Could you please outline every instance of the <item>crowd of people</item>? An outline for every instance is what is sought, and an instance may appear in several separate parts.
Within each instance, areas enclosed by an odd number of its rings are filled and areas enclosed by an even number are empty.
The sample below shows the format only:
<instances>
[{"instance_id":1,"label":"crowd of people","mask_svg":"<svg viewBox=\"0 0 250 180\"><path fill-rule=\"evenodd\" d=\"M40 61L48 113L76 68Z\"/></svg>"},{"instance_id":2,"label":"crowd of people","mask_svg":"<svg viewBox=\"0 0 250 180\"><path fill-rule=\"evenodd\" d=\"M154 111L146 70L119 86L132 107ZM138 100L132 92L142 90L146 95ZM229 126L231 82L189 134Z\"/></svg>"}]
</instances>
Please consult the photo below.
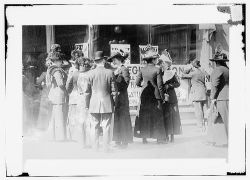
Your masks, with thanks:
<instances>
[{"instance_id":1,"label":"crowd of people","mask_svg":"<svg viewBox=\"0 0 250 180\"><path fill-rule=\"evenodd\" d=\"M102 147L105 152L111 151L111 141L115 142L114 148L127 148L129 143L133 143L133 137L141 138L143 144L148 144L147 138L151 138L156 139L156 143L161 144L170 143L174 142L174 135L182 133L182 129L177 97L175 91L180 85L180 78L191 78L192 91L196 117L201 128L204 121L204 113L203 108L207 103L207 97L205 83L205 77L203 73L200 69L199 61L194 61L191 68L179 78L171 68L172 60L167 50L165 50L159 55L149 46L143 58L146 64L140 71L135 82L137 86L142 87L140 101L134 128L132 126L129 108L129 102L127 89L130 81L130 76L128 68L123 63L129 55L121 51L109 57L104 56L102 51L95 52L93 60L86 58L81 50L73 50L71 54L72 57L70 61L66 61L59 45L54 43L46 59L46 65L47 69L38 77L34 86L30 85L25 74L23 77L24 128L30 123L29 119L33 119L34 112L30 113L30 107L35 105L29 100L37 91L35 87L39 86L42 92L40 97L39 110L37 120L34 126L38 129L42 130L47 133L52 140L60 141L73 140L80 143L86 148L92 148L98 150L102 143ZM211 101L212 107L217 107L217 113L222 119L225 125L227 133L228 119L228 68L225 63L228 60L222 52L216 54L212 61L216 62L217 66L211 76L212 80ZM27 89L31 92L29 96L25 93ZM101 143L99 140L101 135L103 137ZM211 110L211 116L216 113Z\"/></svg>"}]
</instances>

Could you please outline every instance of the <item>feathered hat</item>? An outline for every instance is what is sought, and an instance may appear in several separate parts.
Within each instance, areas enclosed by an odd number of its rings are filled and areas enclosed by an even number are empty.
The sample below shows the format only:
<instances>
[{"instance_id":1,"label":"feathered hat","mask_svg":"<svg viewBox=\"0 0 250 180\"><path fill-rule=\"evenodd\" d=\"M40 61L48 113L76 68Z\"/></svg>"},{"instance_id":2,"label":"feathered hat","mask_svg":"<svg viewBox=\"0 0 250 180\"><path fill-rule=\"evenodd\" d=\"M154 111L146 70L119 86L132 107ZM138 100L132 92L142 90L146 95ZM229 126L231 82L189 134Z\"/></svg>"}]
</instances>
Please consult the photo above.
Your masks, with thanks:
<instances>
[{"instance_id":1,"label":"feathered hat","mask_svg":"<svg viewBox=\"0 0 250 180\"><path fill-rule=\"evenodd\" d=\"M147 45L145 54L144 55L142 59L146 61L147 61L158 58L159 56L159 55L150 44L148 45Z\"/></svg>"}]
</instances>

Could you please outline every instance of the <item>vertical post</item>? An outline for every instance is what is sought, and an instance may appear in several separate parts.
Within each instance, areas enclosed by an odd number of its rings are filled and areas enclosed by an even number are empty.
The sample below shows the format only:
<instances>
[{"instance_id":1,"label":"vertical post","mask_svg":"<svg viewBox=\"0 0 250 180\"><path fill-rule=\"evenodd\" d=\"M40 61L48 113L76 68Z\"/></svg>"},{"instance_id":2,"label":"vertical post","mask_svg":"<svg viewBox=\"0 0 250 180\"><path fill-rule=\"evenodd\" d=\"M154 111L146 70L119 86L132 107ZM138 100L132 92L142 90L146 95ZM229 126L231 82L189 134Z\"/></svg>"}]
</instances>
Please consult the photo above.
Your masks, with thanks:
<instances>
[{"instance_id":1,"label":"vertical post","mask_svg":"<svg viewBox=\"0 0 250 180\"><path fill-rule=\"evenodd\" d=\"M55 43L55 27L52 25L46 25L46 39L47 53L51 50L50 49L51 45Z\"/></svg>"},{"instance_id":2,"label":"vertical post","mask_svg":"<svg viewBox=\"0 0 250 180\"><path fill-rule=\"evenodd\" d=\"M187 28L185 35L186 35L186 36L185 40L186 38L186 49L185 52L186 50L185 57L186 55L185 60L187 63L188 59L188 33L189 29L188 28L188 24L186 28Z\"/></svg>"},{"instance_id":3,"label":"vertical post","mask_svg":"<svg viewBox=\"0 0 250 180\"><path fill-rule=\"evenodd\" d=\"M151 37L150 33L151 35L150 29L150 25L148 25L148 44L151 44L150 35Z\"/></svg>"},{"instance_id":4,"label":"vertical post","mask_svg":"<svg viewBox=\"0 0 250 180\"><path fill-rule=\"evenodd\" d=\"M93 37L92 39L93 33L92 28L93 30L92 25L93 24L89 24L88 26L89 40L88 38L89 50L89 58L93 58L93 43L92 41Z\"/></svg>"}]
</instances>

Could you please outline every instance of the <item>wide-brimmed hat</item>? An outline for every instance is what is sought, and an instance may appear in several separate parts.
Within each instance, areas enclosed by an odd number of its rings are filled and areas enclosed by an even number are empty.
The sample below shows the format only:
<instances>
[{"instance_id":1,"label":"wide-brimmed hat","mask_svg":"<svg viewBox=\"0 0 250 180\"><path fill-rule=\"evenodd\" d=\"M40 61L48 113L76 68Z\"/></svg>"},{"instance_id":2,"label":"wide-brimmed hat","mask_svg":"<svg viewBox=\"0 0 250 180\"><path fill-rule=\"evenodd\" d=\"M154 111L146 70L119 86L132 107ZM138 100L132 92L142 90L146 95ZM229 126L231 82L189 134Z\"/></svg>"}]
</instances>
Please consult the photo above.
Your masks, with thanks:
<instances>
[{"instance_id":1,"label":"wide-brimmed hat","mask_svg":"<svg viewBox=\"0 0 250 180\"><path fill-rule=\"evenodd\" d=\"M212 59L208 59L211 61L229 61L229 60L226 54L222 52L217 52Z\"/></svg>"},{"instance_id":2,"label":"wide-brimmed hat","mask_svg":"<svg viewBox=\"0 0 250 180\"><path fill-rule=\"evenodd\" d=\"M125 51L121 50L117 52L108 58L107 61L110 62L115 58L120 59L122 61L123 61L130 55L128 53L124 53L124 52Z\"/></svg>"},{"instance_id":3,"label":"wide-brimmed hat","mask_svg":"<svg viewBox=\"0 0 250 180\"><path fill-rule=\"evenodd\" d=\"M146 61L153 59L155 59L159 57L159 54L155 51L152 49L150 49L145 52L147 53L145 53L143 58L142 59Z\"/></svg>"},{"instance_id":4,"label":"wide-brimmed hat","mask_svg":"<svg viewBox=\"0 0 250 180\"><path fill-rule=\"evenodd\" d=\"M105 59L108 57L103 55L103 51L97 51L95 52L94 61L102 60L100 59Z\"/></svg>"},{"instance_id":5,"label":"wide-brimmed hat","mask_svg":"<svg viewBox=\"0 0 250 180\"><path fill-rule=\"evenodd\" d=\"M172 65L172 59L168 51L165 49L164 51L163 49L161 56L160 55L159 60L162 60L164 62L171 63Z\"/></svg>"},{"instance_id":6,"label":"wide-brimmed hat","mask_svg":"<svg viewBox=\"0 0 250 180\"><path fill-rule=\"evenodd\" d=\"M58 44L52 44L50 50L50 52L61 52L61 46Z\"/></svg>"}]
</instances>

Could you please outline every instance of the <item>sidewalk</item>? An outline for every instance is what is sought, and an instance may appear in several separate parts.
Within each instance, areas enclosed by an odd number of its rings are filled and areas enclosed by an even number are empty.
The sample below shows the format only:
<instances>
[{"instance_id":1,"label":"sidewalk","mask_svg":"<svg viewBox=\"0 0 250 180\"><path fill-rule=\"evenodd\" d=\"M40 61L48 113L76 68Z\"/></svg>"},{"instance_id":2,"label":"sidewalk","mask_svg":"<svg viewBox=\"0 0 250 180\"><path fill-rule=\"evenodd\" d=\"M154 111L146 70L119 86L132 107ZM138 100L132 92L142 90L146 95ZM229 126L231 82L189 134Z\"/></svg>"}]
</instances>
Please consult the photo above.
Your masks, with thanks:
<instances>
[{"instance_id":1,"label":"sidewalk","mask_svg":"<svg viewBox=\"0 0 250 180\"><path fill-rule=\"evenodd\" d=\"M79 143L73 142L51 142L41 141L29 139L24 139L24 149L23 154L25 160L30 159L72 159L93 159L126 158L180 158L227 158L227 148L222 148L210 146L205 144L206 138L206 133L203 133L197 129L195 125L189 124L185 124L182 128L184 132L180 135L175 136L175 142L166 144L156 144L156 140L150 139L148 144L142 144L141 139L134 138L134 143L130 144L127 149L115 149L113 153L95 152L90 149L83 149Z\"/></svg>"}]
</instances>

